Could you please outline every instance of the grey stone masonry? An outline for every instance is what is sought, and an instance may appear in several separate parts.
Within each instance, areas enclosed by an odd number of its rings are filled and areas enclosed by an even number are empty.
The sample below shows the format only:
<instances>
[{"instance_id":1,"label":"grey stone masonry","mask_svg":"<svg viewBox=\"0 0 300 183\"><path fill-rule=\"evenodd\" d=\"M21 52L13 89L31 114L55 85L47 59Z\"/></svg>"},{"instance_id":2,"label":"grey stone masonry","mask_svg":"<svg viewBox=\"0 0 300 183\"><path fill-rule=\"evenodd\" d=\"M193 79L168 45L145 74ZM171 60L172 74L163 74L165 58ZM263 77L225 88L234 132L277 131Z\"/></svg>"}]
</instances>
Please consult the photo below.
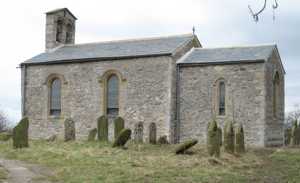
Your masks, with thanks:
<instances>
[{"instance_id":1,"label":"grey stone masonry","mask_svg":"<svg viewBox=\"0 0 300 183\"><path fill-rule=\"evenodd\" d=\"M75 25L76 17L66 8L62 8L64 9L60 9L49 12L46 13L46 51L48 51L57 47L61 45L68 44L74 44L75 42ZM61 27L59 29L59 23L61 23ZM57 39L59 36L59 40Z\"/></svg>"},{"instance_id":2,"label":"grey stone masonry","mask_svg":"<svg viewBox=\"0 0 300 183\"><path fill-rule=\"evenodd\" d=\"M257 146L275 146L282 145L283 141L284 98L284 71L277 51L273 51L272 57L267 62L223 64L183 65L179 68L179 81L180 123L180 140L183 141L192 138L197 138L202 143L206 143L206 131L208 122L215 118L220 126L223 127L226 120L230 120L234 121L236 126L240 122L244 127L246 145ZM221 80L225 82L225 115L218 115L218 81ZM279 93L277 106L274 106L273 98L274 86L273 88L274 74L277 70L280 76ZM273 110L274 107L278 108L276 117L274 117Z\"/></svg>"},{"instance_id":3,"label":"grey stone masonry","mask_svg":"<svg viewBox=\"0 0 300 183\"><path fill-rule=\"evenodd\" d=\"M152 123L157 123L157 136L169 135L170 125L171 121L170 117L171 99L171 74L174 62L171 57L152 57L148 58L143 58L123 60L117 60L96 62L69 64L43 65L26 66L26 78L25 115L28 116L31 122L29 132L30 138L44 138L57 133L59 137L63 137L64 130L63 121L67 118L72 118L76 124L76 138L81 139L86 139L90 130L96 127L98 117L106 113L103 107L104 97L104 82L109 73L117 73L120 81L119 98L119 116L123 117L125 121L125 128L129 128L133 130L136 123L143 122L144 126L147 127ZM59 77L63 81L61 92L62 112L61 117L49 116L49 89L48 80L53 77ZM148 128L144 128L144 142L148 141ZM111 120L109 126L114 126Z\"/></svg>"}]
</instances>

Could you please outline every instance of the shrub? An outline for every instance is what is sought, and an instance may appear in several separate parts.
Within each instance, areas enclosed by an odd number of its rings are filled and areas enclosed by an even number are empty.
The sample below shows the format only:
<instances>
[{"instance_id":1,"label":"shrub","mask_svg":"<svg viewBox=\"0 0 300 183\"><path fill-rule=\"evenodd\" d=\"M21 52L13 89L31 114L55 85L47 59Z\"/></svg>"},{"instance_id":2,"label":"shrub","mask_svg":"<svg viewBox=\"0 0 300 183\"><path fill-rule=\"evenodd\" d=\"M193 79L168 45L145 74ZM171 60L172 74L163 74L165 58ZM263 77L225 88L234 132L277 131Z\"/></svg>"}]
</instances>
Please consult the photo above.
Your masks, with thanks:
<instances>
[{"instance_id":1,"label":"shrub","mask_svg":"<svg viewBox=\"0 0 300 183\"><path fill-rule=\"evenodd\" d=\"M88 136L88 141L94 141L96 137L97 133L97 128L93 128L95 129L90 130Z\"/></svg>"},{"instance_id":2,"label":"shrub","mask_svg":"<svg viewBox=\"0 0 300 183\"><path fill-rule=\"evenodd\" d=\"M115 140L112 147L123 147L130 138L131 136L131 130L129 129L123 129Z\"/></svg>"},{"instance_id":3,"label":"shrub","mask_svg":"<svg viewBox=\"0 0 300 183\"><path fill-rule=\"evenodd\" d=\"M97 125L98 129L97 127L98 131L98 140L103 141L108 141L108 120L106 116L102 116L98 118Z\"/></svg>"},{"instance_id":4,"label":"shrub","mask_svg":"<svg viewBox=\"0 0 300 183\"><path fill-rule=\"evenodd\" d=\"M224 148L225 152L233 154L234 152L234 130L233 125L231 121L227 121L224 128Z\"/></svg>"},{"instance_id":5,"label":"shrub","mask_svg":"<svg viewBox=\"0 0 300 183\"><path fill-rule=\"evenodd\" d=\"M210 156L212 156L219 157L220 155L220 141L219 143L220 135L221 135L216 122L215 119L208 124L207 141L207 149Z\"/></svg>"},{"instance_id":6,"label":"shrub","mask_svg":"<svg viewBox=\"0 0 300 183\"><path fill-rule=\"evenodd\" d=\"M239 124L236 130L235 137L235 152L238 153L244 153L245 151L244 135L244 132L242 124Z\"/></svg>"},{"instance_id":7,"label":"shrub","mask_svg":"<svg viewBox=\"0 0 300 183\"><path fill-rule=\"evenodd\" d=\"M124 130L124 119L120 117L117 117L114 121L114 132L115 140L119 134L120 133L123 128Z\"/></svg>"},{"instance_id":8,"label":"shrub","mask_svg":"<svg viewBox=\"0 0 300 183\"><path fill-rule=\"evenodd\" d=\"M297 124L297 121L294 121L291 131L291 135L290 144L292 146L298 145L298 139L297 139L299 131L298 128L299 128Z\"/></svg>"},{"instance_id":9,"label":"shrub","mask_svg":"<svg viewBox=\"0 0 300 183\"><path fill-rule=\"evenodd\" d=\"M25 118L23 118L13 130L13 147L16 148L21 148L28 147L28 136L29 120L26 116Z\"/></svg>"},{"instance_id":10,"label":"shrub","mask_svg":"<svg viewBox=\"0 0 300 183\"><path fill-rule=\"evenodd\" d=\"M65 139L64 138L65 142L70 141L76 140L75 139L75 123L72 119L68 118L67 118L64 123L65 131L65 137L64 135Z\"/></svg>"},{"instance_id":11,"label":"shrub","mask_svg":"<svg viewBox=\"0 0 300 183\"><path fill-rule=\"evenodd\" d=\"M7 132L3 132L1 133L0 134L0 141L8 141L12 136L13 135Z\"/></svg>"},{"instance_id":12,"label":"shrub","mask_svg":"<svg viewBox=\"0 0 300 183\"><path fill-rule=\"evenodd\" d=\"M176 148L175 153L178 154L183 154L189 149L198 143L198 140L194 139L190 140L189 140L181 144Z\"/></svg>"},{"instance_id":13,"label":"shrub","mask_svg":"<svg viewBox=\"0 0 300 183\"><path fill-rule=\"evenodd\" d=\"M159 137L158 142L158 144L162 144L161 145L165 144L169 144L168 139L167 141L167 136L164 135L164 136Z\"/></svg>"}]
</instances>

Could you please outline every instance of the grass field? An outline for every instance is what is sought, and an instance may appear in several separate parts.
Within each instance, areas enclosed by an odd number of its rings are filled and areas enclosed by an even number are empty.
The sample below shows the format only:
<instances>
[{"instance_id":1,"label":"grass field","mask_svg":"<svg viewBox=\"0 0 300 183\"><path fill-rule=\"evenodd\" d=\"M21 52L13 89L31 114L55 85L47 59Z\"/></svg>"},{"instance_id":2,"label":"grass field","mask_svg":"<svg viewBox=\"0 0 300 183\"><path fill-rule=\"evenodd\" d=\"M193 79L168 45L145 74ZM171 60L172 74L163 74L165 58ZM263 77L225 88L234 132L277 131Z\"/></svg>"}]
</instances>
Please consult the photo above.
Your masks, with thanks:
<instances>
[{"instance_id":1,"label":"grass field","mask_svg":"<svg viewBox=\"0 0 300 183\"><path fill-rule=\"evenodd\" d=\"M216 182L228 183L237 182L268 182L273 183L280 182L300 182L300 149L283 148L281 149L248 149L247 153L240 157L222 153L220 159L215 159L208 157L205 148L201 146L196 146L192 148L190 153L186 155L175 155L174 152L176 145L168 145L162 146L145 144L140 145L129 143L127 150L115 148L111 148L111 144L96 142L85 142L81 141L64 143L60 141L56 142L34 141L30 141L30 148L18 150L12 148L12 141L0 142L0 154L5 157L11 159L17 159L32 163L40 164L49 168L54 171L54 176L49 177L49 180L55 181L59 180L65 183L91 183L95 182L150 183L154 182L165 183L192 183L207 182L211 183Z\"/></svg>"}]
</instances>

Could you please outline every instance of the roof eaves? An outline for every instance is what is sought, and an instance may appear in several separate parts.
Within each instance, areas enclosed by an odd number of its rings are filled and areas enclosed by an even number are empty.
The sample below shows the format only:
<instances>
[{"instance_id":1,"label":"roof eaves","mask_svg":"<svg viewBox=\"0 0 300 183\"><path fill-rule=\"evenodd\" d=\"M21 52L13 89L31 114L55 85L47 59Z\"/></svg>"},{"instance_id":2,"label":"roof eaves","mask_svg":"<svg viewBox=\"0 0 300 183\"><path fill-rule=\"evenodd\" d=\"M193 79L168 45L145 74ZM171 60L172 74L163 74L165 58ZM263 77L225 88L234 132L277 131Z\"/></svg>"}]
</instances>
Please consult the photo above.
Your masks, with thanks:
<instances>
[{"instance_id":1,"label":"roof eaves","mask_svg":"<svg viewBox=\"0 0 300 183\"><path fill-rule=\"evenodd\" d=\"M207 62L181 62L179 63L178 61L177 65L184 67L194 66L198 66L215 65L222 65L237 64L241 64L258 63L262 63L266 62L265 59L260 59L256 60L246 60L230 61L223 61L211 62L205 61Z\"/></svg>"},{"instance_id":2,"label":"roof eaves","mask_svg":"<svg viewBox=\"0 0 300 183\"><path fill-rule=\"evenodd\" d=\"M170 56L173 54L169 53L160 53L156 54L139 55L127 56L109 57L103 57L87 58L75 59L57 60L41 62L26 62L26 61L20 64L20 66L27 65L47 65L58 64L73 63L77 63L92 62L103 61L120 60L129 59L140 58L155 57L166 56Z\"/></svg>"}]
</instances>

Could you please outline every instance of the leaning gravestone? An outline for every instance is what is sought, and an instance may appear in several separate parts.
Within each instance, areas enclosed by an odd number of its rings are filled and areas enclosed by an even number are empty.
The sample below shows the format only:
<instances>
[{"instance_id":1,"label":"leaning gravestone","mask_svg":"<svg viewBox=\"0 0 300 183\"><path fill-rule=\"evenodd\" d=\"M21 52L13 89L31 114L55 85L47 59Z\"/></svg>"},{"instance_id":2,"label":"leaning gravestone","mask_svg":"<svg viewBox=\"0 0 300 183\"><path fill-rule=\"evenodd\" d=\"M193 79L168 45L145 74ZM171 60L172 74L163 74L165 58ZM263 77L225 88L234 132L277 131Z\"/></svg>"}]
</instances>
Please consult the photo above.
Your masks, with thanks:
<instances>
[{"instance_id":1,"label":"leaning gravestone","mask_svg":"<svg viewBox=\"0 0 300 183\"><path fill-rule=\"evenodd\" d=\"M29 121L27 117L23 118L13 130L13 147L16 148L21 148L28 147L28 135Z\"/></svg>"},{"instance_id":2,"label":"leaning gravestone","mask_svg":"<svg viewBox=\"0 0 300 183\"><path fill-rule=\"evenodd\" d=\"M182 143L176 148L175 153L178 154L183 154L189 149L198 143L198 140L194 139L190 140L189 140Z\"/></svg>"},{"instance_id":3,"label":"leaning gravestone","mask_svg":"<svg viewBox=\"0 0 300 183\"><path fill-rule=\"evenodd\" d=\"M157 139L156 134L156 124L155 123L151 123L149 127L149 143L152 144L156 144L156 137Z\"/></svg>"},{"instance_id":4,"label":"leaning gravestone","mask_svg":"<svg viewBox=\"0 0 300 183\"><path fill-rule=\"evenodd\" d=\"M114 135L115 139L117 138L122 129L124 129L124 119L120 117L117 117L114 121Z\"/></svg>"},{"instance_id":5,"label":"leaning gravestone","mask_svg":"<svg viewBox=\"0 0 300 183\"><path fill-rule=\"evenodd\" d=\"M71 118L67 118L64 123L65 131L65 142L70 141L76 140L75 139L75 123Z\"/></svg>"},{"instance_id":6,"label":"leaning gravestone","mask_svg":"<svg viewBox=\"0 0 300 183\"><path fill-rule=\"evenodd\" d=\"M88 141L94 141L96 137L97 133L97 128L93 128L95 129L90 130L88 136Z\"/></svg>"},{"instance_id":7,"label":"leaning gravestone","mask_svg":"<svg viewBox=\"0 0 300 183\"><path fill-rule=\"evenodd\" d=\"M143 143L143 124L144 123L140 122L139 123L135 125L134 134L134 141L137 143Z\"/></svg>"},{"instance_id":8,"label":"leaning gravestone","mask_svg":"<svg viewBox=\"0 0 300 183\"><path fill-rule=\"evenodd\" d=\"M118 136L115 140L112 147L124 147L124 146L130 138L131 136L131 130L129 129L125 129L121 130L121 131Z\"/></svg>"},{"instance_id":9,"label":"leaning gravestone","mask_svg":"<svg viewBox=\"0 0 300 183\"><path fill-rule=\"evenodd\" d=\"M106 116L102 116L100 117L99 117L97 122L98 136L98 140L103 141L108 141L108 118Z\"/></svg>"}]
</instances>

